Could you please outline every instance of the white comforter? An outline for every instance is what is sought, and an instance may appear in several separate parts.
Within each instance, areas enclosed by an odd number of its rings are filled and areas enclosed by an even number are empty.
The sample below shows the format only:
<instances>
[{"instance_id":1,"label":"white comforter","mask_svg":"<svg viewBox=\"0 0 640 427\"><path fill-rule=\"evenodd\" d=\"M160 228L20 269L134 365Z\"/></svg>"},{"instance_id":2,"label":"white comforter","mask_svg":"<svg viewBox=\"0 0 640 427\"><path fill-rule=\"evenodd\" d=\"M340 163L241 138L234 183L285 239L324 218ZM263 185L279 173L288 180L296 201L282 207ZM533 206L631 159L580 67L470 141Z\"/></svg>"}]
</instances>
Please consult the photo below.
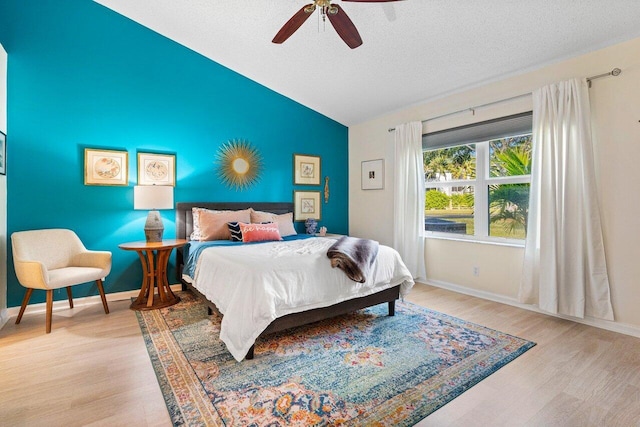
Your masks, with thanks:
<instances>
[{"instance_id":1,"label":"white comforter","mask_svg":"<svg viewBox=\"0 0 640 427\"><path fill-rule=\"evenodd\" d=\"M405 296L414 284L412 277L396 250L380 244L377 258L365 283L352 282L342 270L332 268L326 251L336 240L328 238L311 238L309 239L236 246L211 247L204 250L198 260L193 278L185 277L219 309L223 316L220 336L235 359L241 362L257 338L274 319L288 314L331 305L357 297L365 296L401 284L400 295Z\"/></svg>"}]
</instances>

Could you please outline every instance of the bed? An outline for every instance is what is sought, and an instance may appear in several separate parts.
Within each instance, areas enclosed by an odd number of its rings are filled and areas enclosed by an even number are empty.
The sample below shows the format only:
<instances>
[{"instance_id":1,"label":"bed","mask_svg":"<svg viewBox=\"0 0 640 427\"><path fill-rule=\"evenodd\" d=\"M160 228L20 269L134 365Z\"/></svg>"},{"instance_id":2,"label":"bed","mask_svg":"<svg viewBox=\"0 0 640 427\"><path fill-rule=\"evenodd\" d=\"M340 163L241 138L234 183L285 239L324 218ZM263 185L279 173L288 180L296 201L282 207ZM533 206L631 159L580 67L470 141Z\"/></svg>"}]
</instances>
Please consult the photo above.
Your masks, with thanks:
<instances>
[{"instance_id":1,"label":"bed","mask_svg":"<svg viewBox=\"0 0 640 427\"><path fill-rule=\"evenodd\" d=\"M253 244L235 244L228 242L192 242L177 251L177 276L182 285L204 300L211 310L222 314L221 337L236 360L252 359L254 355L254 342L260 336L329 318L382 303L388 303L390 317L395 314L395 301L409 291L414 284L411 276L396 251L381 244L377 259L390 259L389 264L380 262L381 267L376 269L371 283L359 284L344 278L342 272L330 267L330 261L326 256L326 250L336 240L299 235L286 237L283 242L272 242ZM181 202L176 205L176 236L181 239L189 239L194 228L193 207L222 211L235 211L249 209L277 214L285 214L293 211L293 203L191 202ZM250 283L259 276L270 282L272 275L285 282L276 290L263 291L263 285L247 285L249 290L239 290L239 282ZM260 251L277 254L270 262L290 265L292 271L270 271L268 264L260 261ZM304 254L296 263L313 262L313 266L294 265L287 257L291 253ZM303 303L293 301L298 294L309 291L315 295ZM318 295L325 287L333 289L340 294ZM322 268L318 274L308 273L313 268ZM243 266L242 262L250 262L249 266ZM251 280L245 278L252 274Z\"/></svg>"}]
</instances>

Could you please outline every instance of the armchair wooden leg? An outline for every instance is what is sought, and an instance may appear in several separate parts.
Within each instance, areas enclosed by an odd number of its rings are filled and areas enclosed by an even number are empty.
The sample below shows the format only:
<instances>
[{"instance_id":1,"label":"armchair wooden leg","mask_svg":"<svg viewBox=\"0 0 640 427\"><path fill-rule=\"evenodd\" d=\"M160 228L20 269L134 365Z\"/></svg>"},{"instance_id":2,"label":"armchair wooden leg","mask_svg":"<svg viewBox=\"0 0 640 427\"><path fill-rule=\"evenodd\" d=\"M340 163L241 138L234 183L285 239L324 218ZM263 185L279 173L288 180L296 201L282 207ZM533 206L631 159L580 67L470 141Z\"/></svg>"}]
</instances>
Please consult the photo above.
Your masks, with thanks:
<instances>
[{"instance_id":1,"label":"armchair wooden leg","mask_svg":"<svg viewBox=\"0 0 640 427\"><path fill-rule=\"evenodd\" d=\"M28 304L30 297L34 289L30 288L26 288L26 292L18 315L15 324L19 324L26 308Z\"/></svg>"},{"instance_id":2,"label":"armchair wooden leg","mask_svg":"<svg viewBox=\"0 0 640 427\"><path fill-rule=\"evenodd\" d=\"M96 283L102 300L102 302L104 308L105 314L109 314L109 311L107 302L105 294L103 287L103 284L101 279L97 280L96 279Z\"/></svg>"},{"instance_id":3,"label":"armchair wooden leg","mask_svg":"<svg viewBox=\"0 0 640 427\"><path fill-rule=\"evenodd\" d=\"M69 303L70 308L72 309L74 308L73 303L72 290L70 286L69 286L67 287L66 287Z\"/></svg>"},{"instance_id":4,"label":"armchair wooden leg","mask_svg":"<svg viewBox=\"0 0 640 427\"><path fill-rule=\"evenodd\" d=\"M51 333L52 319L53 296L53 290L47 290L46 293L46 333Z\"/></svg>"}]
</instances>

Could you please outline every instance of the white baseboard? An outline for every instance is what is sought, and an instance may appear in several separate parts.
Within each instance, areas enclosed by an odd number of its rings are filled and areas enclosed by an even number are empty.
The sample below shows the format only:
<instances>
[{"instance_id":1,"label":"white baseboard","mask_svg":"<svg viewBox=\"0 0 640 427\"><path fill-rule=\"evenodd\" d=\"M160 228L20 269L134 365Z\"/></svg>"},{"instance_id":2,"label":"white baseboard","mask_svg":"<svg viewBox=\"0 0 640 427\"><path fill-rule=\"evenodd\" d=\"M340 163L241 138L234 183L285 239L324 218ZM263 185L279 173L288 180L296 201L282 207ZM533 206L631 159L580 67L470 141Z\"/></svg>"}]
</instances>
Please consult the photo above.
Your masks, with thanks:
<instances>
[{"instance_id":1,"label":"white baseboard","mask_svg":"<svg viewBox=\"0 0 640 427\"><path fill-rule=\"evenodd\" d=\"M127 300L138 296L140 290L133 290L114 293L110 293L106 294L107 302L116 301ZM73 299L74 307L80 307L95 304L102 304L101 299L99 295ZM46 311L46 303L39 303L35 304L29 304L24 315L43 313ZM15 307L11 307L2 311L6 313L6 320L0 324L0 330L8 320L8 319L18 315L20 308L19 306ZM54 301L53 306L53 311L69 309L69 304L67 299ZM182 285L179 284L175 284L170 286L173 291L176 292L182 290ZM0 313L0 321L3 319L1 311Z\"/></svg>"},{"instance_id":2,"label":"white baseboard","mask_svg":"<svg viewBox=\"0 0 640 427\"><path fill-rule=\"evenodd\" d=\"M1 330L8 321L10 317L8 310L8 309L5 308L0 310L0 328Z\"/></svg>"},{"instance_id":3,"label":"white baseboard","mask_svg":"<svg viewBox=\"0 0 640 427\"><path fill-rule=\"evenodd\" d=\"M435 280L426 280L422 283L436 287L479 298L509 305L535 312L567 320L623 334L640 338L640 327L627 324L588 317L583 319L549 313L541 310L535 306L521 303L514 298L508 297L502 295L470 288L463 286Z\"/></svg>"}]
</instances>

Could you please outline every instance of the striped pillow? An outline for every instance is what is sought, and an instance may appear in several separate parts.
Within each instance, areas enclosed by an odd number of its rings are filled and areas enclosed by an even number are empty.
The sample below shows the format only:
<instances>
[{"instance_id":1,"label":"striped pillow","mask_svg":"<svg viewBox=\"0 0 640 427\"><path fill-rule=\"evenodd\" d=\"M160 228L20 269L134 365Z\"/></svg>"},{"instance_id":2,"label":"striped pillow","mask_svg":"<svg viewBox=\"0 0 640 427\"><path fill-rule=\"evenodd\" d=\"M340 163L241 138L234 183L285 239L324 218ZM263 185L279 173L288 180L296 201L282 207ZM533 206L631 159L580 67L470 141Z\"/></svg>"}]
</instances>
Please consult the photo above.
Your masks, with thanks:
<instances>
[{"instance_id":1,"label":"striped pillow","mask_svg":"<svg viewBox=\"0 0 640 427\"><path fill-rule=\"evenodd\" d=\"M230 240L233 241L241 242L243 241L241 228L240 227L240 222L228 222L227 225L231 236Z\"/></svg>"}]
</instances>

